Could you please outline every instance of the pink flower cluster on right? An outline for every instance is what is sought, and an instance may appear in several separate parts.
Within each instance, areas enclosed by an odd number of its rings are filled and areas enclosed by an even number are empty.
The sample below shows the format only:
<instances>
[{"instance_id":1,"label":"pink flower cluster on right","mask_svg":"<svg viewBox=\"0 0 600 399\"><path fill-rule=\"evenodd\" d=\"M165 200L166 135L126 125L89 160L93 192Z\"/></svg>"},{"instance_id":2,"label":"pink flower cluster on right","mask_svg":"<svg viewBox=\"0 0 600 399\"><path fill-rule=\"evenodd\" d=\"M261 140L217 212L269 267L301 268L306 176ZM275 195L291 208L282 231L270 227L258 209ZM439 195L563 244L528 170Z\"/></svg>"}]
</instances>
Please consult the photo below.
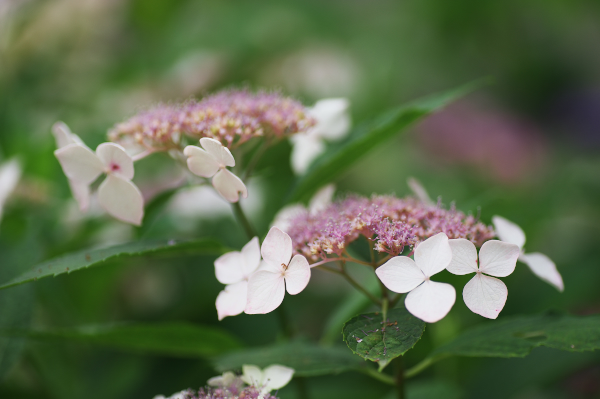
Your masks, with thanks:
<instances>
[{"instance_id":1,"label":"pink flower cluster on right","mask_svg":"<svg viewBox=\"0 0 600 399\"><path fill-rule=\"evenodd\" d=\"M450 239L464 238L479 246L495 236L493 228L480 222L473 215L466 215L452 206L447 210L438 205L429 205L411 197L399 198L389 195L375 195L370 198L354 196L330 204L318 212L302 211L294 215L289 221L288 233L292 239L295 251L314 261L324 258L329 254L341 256L350 243L362 236L373 241L375 251L398 255L408 246L413 248L415 244L443 231Z\"/></svg>"}]
</instances>

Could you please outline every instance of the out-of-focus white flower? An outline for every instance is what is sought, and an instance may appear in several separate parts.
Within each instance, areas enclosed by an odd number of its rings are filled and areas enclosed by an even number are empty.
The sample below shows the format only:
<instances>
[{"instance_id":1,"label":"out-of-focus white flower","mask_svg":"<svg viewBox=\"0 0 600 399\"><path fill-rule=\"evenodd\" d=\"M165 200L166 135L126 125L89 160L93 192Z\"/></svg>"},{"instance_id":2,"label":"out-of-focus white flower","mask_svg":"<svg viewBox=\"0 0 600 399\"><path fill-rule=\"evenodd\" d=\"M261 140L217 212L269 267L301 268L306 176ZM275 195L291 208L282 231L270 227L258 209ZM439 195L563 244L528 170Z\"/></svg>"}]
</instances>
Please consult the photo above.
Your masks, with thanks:
<instances>
[{"instance_id":1,"label":"out-of-focus white flower","mask_svg":"<svg viewBox=\"0 0 600 399\"><path fill-rule=\"evenodd\" d=\"M303 212L308 211L309 214L314 214L326 208L332 201L336 188L334 184L328 184L317 191L310 200L308 208L301 204L293 204L283 207L276 215L272 224L272 226L276 227L285 232L291 227L290 222L297 216Z\"/></svg>"},{"instance_id":2,"label":"out-of-focus white flower","mask_svg":"<svg viewBox=\"0 0 600 399\"><path fill-rule=\"evenodd\" d=\"M295 370L291 368L280 365L272 365L262 370L258 367L254 365L243 365L242 370L243 374L241 378L246 384L253 385L260 389L261 389L261 394L267 394L274 390L282 388L290 382L293 376Z\"/></svg>"},{"instance_id":3,"label":"out-of-focus white flower","mask_svg":"<svg viewBox=\"0 0 600 399\"><path fill-rule=\"evenodd\" d=\"M229 372L225 372L220 376L213 377L208 380L207 383L209 386L213 386L221 388L228 388L235 387L239 390L243 384L243 381L240 376L238 376L232 372L228 371Z\"/></svg>"},{"instance_id":4,"label":"out-of-focus white flower","mask_svg":"<svg viewBox=\"0 0 600 399\"><path fill-rule=\"evenodd\" d=\"M95 181L104 172L107 176L98 189L98 199L101 206L114 217L122 221L136 225L140 225L144 214L142 193L131 181L134 175L133 160L121 146L113 143L103 143L98 146L95 153L84 144L74 135L70 136L61 133L69 133L59 127L57 131L63 130L60 134L55 134L59 148L54 152L62 167L65 174L69 180L76 199L85 210L89 205L89 185Z\"/></svg>"},{"instance_id":5,"label":"out-of-focus white flower","mask_svg":"<svg viewBox=\"0 0 600 399\"><path fill-rule=\"evenodd\" d=\"M291 295L295 295L301 292L308 284L311 274L310 267L306 258L301 255L295 255L292 259L292 241L289 235L276 227L272 227L266 237L261 247L261 253L264 261L260 269L251 276L248 283L248 300L245 311L249 314L265 314L274 310L282 303L286 290Z\"/></svg>"},{"instance_id":6,"label":"out-of-focus white flower","mask_svg":"<svg viewBox=\"0 0 600 399\"><path fill-rule=\"evenodd\" d=\"M491 240L484 243L479 252L479 266L477 260L477 251L475 245L468 240L460 238L448 240L453 253L452 260L446 270L457 275L463 275L473 273L477 273L465 286L463 292L463 298L467 307L475 313L487 318L496 319L506 302L508 293L506 285L500 280L489 276L505 277L511 274L515 268L520 249L517 245L496 240Z\"/></svg>"},{"instance_id":7,"label":"out-of-focus white flower","mask_svg":"<svg viewBox=\"0 0 600 399\"><path fill-rule=\"evenodd\" d=\"M168 397L166 397L163 395L158 395L153 398L154 399L184 399L186 398L186 394L190 391L186 389L178 393L176 393Z\"/></svg>"},{"instance_id":8,"label":"out-of-focus white flower","mask_svg":"<svg viewBox=\"0 0 600 399\"><path fill-rule=\"evenodd\" d=\"M261 256L258 238L255 237L242 248L241 252L235 251L227 253L216 259L214 263L216 276L218 281L226 285L225 289L219 293L216 301L216 305L219 321L225 317L237 315L243 312L247 305L248 280L253 273L257 270L260 265Z\"/></svg>"},{"instance_id":9,"label":"out-of-focus white flower","mask_svg":"<svg viewBox=\"0 0 600 399\"><path fill-rule=\"evenodd\" d=\"M520 253L518 260L528 265L532 272L540 278L555 287L561 292L564 290L564 284L561 276L552 260L545 255L540 253L525 253L523 248L526 240L525 234L519 226L512 222L500 216L494 216L492 219L496 232L500 240L517 245L520 249Z\"/></svg>"},{"instance_id":10,"label":"out-of-focus white flower","mask_svg":"<svg viewBox=\"0 0 600 399\"><path fill-rule=\"evenodd\" d=\"M452 250L447 236L443 233L438 233L419 244L414 251L414 260L405 256L397 256L392 258L383 265L376 269L376 274L384 285L392 291L399 293L407 293L405 304L407 310L415 316L427 322L432 323L441 320L450 310L455 302L456 294L454 287L449 284L431 281L430 277L444 270L450 263L452 259Z\"/></svg>"},{"instance_id":11,"label":"out-of-focus white flower","mask_svg":"<svg viewBox=\"0 0 600 399\"><path fill-rule=\"evenodd\" d=\"M308 115L312 117L316 120L316 125L305 132L298 133L292 136L291 140L293 147L291 158L291 162L292 168L296 174L303 174L317 157L325 151L326 141L335 141L344 137L348 132L351 124L351 120L348 112L349 102L346 98L332 98L320 100L312 107L308 109Z\"/></svg>"},{"instance_id":12,"label":"out-of-focus white flower","mask_svg":"<svg viewBox=\"0 0 600 399\"><path fill-rule=\"evenodd\" d=\"M22 169L20 163L17 159L12 159L0 165L0 220L2 219L4 206L8 198L12 193L16 187L20 179L22 173Z\"/></svg>"},{"instance_id":13,"label":"out-of-focus white flower","mask_svg":"<svg viewBox=\"0 0 600 399\"><path fill-rule=\"evenodd\" d=\"M188 157L187 164L191 172L199 176L208 178L212 177L212 183L215 189L228 201L234 203L238 201L240 193L245 199L248 195L245 184L234 174L225 168L235 166L235 161L231 153L228 148L223 146L218 140L205 137L199 140L203 149L196 146L187 146L184 150L184 154Z\"/></svg>"}]
</instances>

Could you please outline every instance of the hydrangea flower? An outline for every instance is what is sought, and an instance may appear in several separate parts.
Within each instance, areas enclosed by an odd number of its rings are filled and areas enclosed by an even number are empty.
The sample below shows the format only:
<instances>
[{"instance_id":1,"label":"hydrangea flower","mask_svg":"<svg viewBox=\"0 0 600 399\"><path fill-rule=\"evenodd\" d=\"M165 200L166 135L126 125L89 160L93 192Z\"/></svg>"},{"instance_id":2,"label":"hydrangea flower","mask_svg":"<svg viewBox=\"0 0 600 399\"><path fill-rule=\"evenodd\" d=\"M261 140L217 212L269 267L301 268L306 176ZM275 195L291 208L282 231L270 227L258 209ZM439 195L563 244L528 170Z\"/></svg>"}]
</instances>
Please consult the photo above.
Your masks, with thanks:
<instances>
[{"instance_id":1,"label":"hydrangea flower","mask_svg":"<svg viewBox=\"0 0 600 399\"><path fill-rule=\"evenodd\" d=\"M272 365L262 370L258 367L253 365L243 365L242 370L243 371L242 380L247 384L256 386L261 388L261 394L267 394L274 390L282 388L290 382L293 376L295 370L281 365Z\"/></svg>"},{"instance_id":2,"label":"hydrangea flower","mask_svg":"<svg viewBox=\"0 0 600 399\"><path fill-rule=\"evenodd\" d=\"M386 287L392 291L399 293L408 293L405 300L406 309L415 316L427 322L432 323L441 320L450 310L455 302L456 294L454 287L449 284L431 281L430 277L446 269L452 259L452 250L447 236L443 233L438 233L418 245L414 252L414 260L406 256L393 257L383 265L376 269L377 276Z\"/></svg>"},{"instance_id":3,"label":"hydrangea flower","mask_svg":"<svg viewBox=\"0 0 600 399\"><path fill-rule=\"evenodd\" d=\"M334 141L343 138L348 132L351 124L350 117L348 113L349 101L344 98L331 98L317 101L313 107L308 109L308 115L312 117L316 120L316 125L304 132L292 136L291 139L293 146L291 157L291 162L292 168L296 174L303 174L315 159L325 151L326 144L325 141Z\"/></svg>"},{"instance_id":4,"label":"hydrangea flower","mask_svg":"<svg viewBox=\"0 0 600 399\"><path fill-rule=\"evenodd\" d=\"M301 215L307 212L309 215L313 215L321 211L331 204L336 188L334 184L330 184L323 187L316 192L311 199L307 207L301 204L294 204L283 207L276 215L272 224L274 226L285 232L289 230L292 225L292 220Z\"/></svg>"},{"instance_id":5,"label":"hydrangea flower","mask_svg":"<svg viewBox=\"0 0 600 399\"><path fill-rule=\"evenodd\" d=\"M89 187L102 173L107 175L106 179L100 185L98 191L98 199L101 206L114 217L125 222L140 226L144 214L142 193L131 181L134 175L134 169L133 160L121 146L113 143L103 143L98 146L95 153L84 144L80 142L73 142L58 149L54 153L71 184L72 190L74 186L78 190L85 186ZM74 137L69 138L76 141Z\"/></svg>"},{"instance_id":6,"label":"hydrangea flower","mask_svg":"<svg viewBox=\"0 0 600 399\"><path fill-rule=\"evenodd\" d=\"M511 274L515 268L520 249L517 245L496 240L491 240L484 243L479 252L479 266L476 247L472 242L463 239L448 240L452 251L452 261L446 270L457 275L463 275L473 273L477 273L465 286L463 292L463 299L468 308L475 313L487 318L496 319L506 302L508 293L506 285L500 280L489 276L505 277Z\"/></svg>"},{"instance_id":7,"label":"hydrangea flower","mask_svg":"<svg viewBox=\"0 0 600 399\"><path fill-rule=\"evenodd\" d=\"M260 264L261 258L260 248L258 238L256 236L244 246L240 252L236 251L227 253L216 259L214 263L216 276L218 281L226 285L225 289L218 294L216 301L216 305L219 321L225 317L237 315L243 312L247 305L248 280L253 273L257 270Z\"/></svg>"},{"instance_id":8,"label":"hydrangea flower","mask_svg":"<svg viewBox=\"0 0 600 399\"><path fill-rule=\"evenodd\" d=\"M187 161L188 167L191 172L199 176L208 178L212 177L212 183L217 192L228 201L234 203L238 201L240 193L245 199L248 195L246 187L241 179L225 168L235 166L235 161L229 149L223 146L219 141L209 138L203 138L199 140L203 149L196 146L187 146L184 150L184 154L188 157Z\"/></svg>"},{"instance_id":9,"label":"hydrangea flower","mask_svg":"<svg viewBox=\"0 0 600 399\"><path fill-rule=\"evenodd\" d=\"M232 372L228 371L229 372L224 372L221 376L217 376L210 379L206 383L211 386L229 390L230 392L237 393L241 390L244 384L242 378Z\"/></svg>"},{"instance_id":10,"label":"hydrangea flower","mask_svg":"<svg viewBox=\"0 0 600 399\"><path fill-rule=\"evenodd\" d=\"M12 159L0 165L0 221L3 215L4 206L8 198L12 193L16 187L20 179L22 172L21 166L18 160Z\"/></svg>"},{"instance_id":11,"label":"hydrangea flower","mask_svg":"<svg viewBox=\"0 0 600 399\"><path fill-rule=\"evenodd\" d=\"M564 284L561 276L552 260L545 255L540 253L525 253L523 248L526 240L525 234L519 226L512 222L500 216L494 216L492 219L496 232L500 240L517 245L520 249L520 253L518 259L529 267L533 273L556 288L561 292L564 290Z\"/></svg>"},{"instance_id":12,"label":"hydrangea flower","mask_svg":"<svg viewBox=\"0 0 600 399\"><path fill-rule=\"evenodd\" d=\"M286 291L291 295L295 295L304 290L310 280L311 272L307 259L301 255L295 255L292 259L292 241L289 235L276 227L272 227L266 237L261 247L261 252L264 262L260 269L250 277L248 285L248 300L245 312L249 314L263 314L271 312L281 305Z\"/></svg>"}]
</instances>

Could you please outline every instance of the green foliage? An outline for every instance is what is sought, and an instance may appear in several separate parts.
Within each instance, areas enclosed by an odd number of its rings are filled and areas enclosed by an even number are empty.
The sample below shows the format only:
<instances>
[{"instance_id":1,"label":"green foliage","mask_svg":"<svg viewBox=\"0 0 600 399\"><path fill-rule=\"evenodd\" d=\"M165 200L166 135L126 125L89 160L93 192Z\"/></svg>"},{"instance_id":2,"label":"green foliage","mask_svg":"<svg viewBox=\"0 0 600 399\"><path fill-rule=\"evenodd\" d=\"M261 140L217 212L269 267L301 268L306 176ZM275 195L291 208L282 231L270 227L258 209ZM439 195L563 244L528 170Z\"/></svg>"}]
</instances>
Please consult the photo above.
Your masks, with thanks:
<instances>
[{"instance_id":1,"label":"green foliage","mask_svg":"<svg viewBox=\"0 0 600 399\"><path fill-rule=\"evenodd\" d=\"M452 90L421 99L387 112L370 124L359 126L343 142L330 145L325 153L315 161L305 175L299 178L289 197L289 202L296 202L308 199L318 189L329 182L358 161L379 145L405 130L415 122L436 111L481 86L482 81L475 81Z\"/></svg>"},{"instance_id":2,"label":"green foliage","mask_svg":"<svg viewBox=\"0 0 600 399\"><path fill-rule=\"evenodd\" d=\"M352 351L365 359L380 363L380 371L393 359L402 355L414 346L421 337L425 329L425 323L412 315L403 306L388 311L386 320L383 320L383 314L379 312L358 315L346 322L343 329L343 339Z\"/></svg>"},{"instance_id":3,"label":"green foliage","mask_svg":"<svg viewBox=\"0 0 600 399\"><path fill-rule=\"evenodd\" d=\"M112 347L138 353L168 355L178 357L205 357L217 355L227 351L239 348L241 345L235 337L223 329L213 327L194 325L186 323L163 323L159 324L124 324L89 326L70 328L39 330L0 330L0 335L16 337L24 337L37 340L61 340Z\"/></svg>"},{"instance_id":4,"label":"green foliage","mask_svg":"<svg viewBox=\"0 0 600 399\"><path fill-rule=\"evenodd\" d=\"M160 255L167 256L196 255L220 255L228 249L215 240L201 239L203 240L159 240L134 242L101 249L84 250L69 254L38 264L30 270L4 283L0 287L2 289L34 281L46 277L59 275L85 269L91 266L106 264L113 261L149 255L156 256Z\"/></svg>"},{"instance_id":5,"label":"green foliage","mask_svg":"<svg viewBox=\"0 0 600 399\"><path fill-rule=\"evenodd\" d=\"M241 369L243 364L253 364L263 368L273 364L280 364L295 369L295 376L314 376L340 373L345 371L365 369L367 365L342 347L325 347L305 342L296 341L279 345L233 352L217 357L214 363L216 369L221 372L231 370Z\"/></svg>"}]
</instances>

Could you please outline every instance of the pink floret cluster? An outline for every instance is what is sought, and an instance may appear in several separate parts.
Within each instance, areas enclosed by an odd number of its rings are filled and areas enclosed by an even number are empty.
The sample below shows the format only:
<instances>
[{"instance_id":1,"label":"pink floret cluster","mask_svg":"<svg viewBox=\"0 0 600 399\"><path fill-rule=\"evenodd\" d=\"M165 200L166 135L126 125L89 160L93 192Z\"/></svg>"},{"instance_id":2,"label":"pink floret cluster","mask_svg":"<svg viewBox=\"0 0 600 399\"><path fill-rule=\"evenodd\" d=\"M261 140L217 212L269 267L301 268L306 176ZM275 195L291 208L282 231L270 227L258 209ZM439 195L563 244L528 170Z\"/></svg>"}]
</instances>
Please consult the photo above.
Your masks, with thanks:
<instances>
[{"instance_id":1,"label":"pink floret cluster","mask_svg":"<svg viewBox=\"0 0 600 399\"><path fill-rule=\"evenodd\" d=\"M263 393L262 396L260 390L254 386L249 386L239 390L231 390L224 388L202 388L197 391L189 390L183 393L183 398L186 399L260 399L258 398L267 399L278 399L277 397L267 393Z\"/></svg>"},{"instance_id":2,"label":"pink floret cluster","mask_svg":"<svg viewBox=\"0 0 600 399\"><path fill-rule=\"evenodd\" d=\"M373 243L374 251L398 255L407 247L413 247L418 243L442 231L450 238L465 238L479 246L495 236L493 228L478 221L474 216L466 215L452 206L448 210L439 205L429 205L411 197L399 198L389 195L375 195L370 198L351 196L331 204L317 212L304 211L296 214L289 222L291 227L287 231L295 245L295 251L314 261L324 258L331 254L342 255L350 243L363 236Z\"/></svg>"},{"instance_id":3,"label":"pink floret cluster","mask_svg":"<svg viewBox=\"0 0 600 399\"><path fill-rule=\"evenodd\" d=\"M246 90L227 90L205 97L199 101L192 100L178 104L162 104L137 114L125 121L114 126L109 132L110 141L128 144L134 143L150 150L167 150L180 147L179 142L184 135L197 140L203 137L215 138L230 147L258 136L270 136L281 137L304 131L314 125L315 121L307 115L306 108L300 102L275 92L260 91L256 93Z\"/></svg>"}]
</instances>

